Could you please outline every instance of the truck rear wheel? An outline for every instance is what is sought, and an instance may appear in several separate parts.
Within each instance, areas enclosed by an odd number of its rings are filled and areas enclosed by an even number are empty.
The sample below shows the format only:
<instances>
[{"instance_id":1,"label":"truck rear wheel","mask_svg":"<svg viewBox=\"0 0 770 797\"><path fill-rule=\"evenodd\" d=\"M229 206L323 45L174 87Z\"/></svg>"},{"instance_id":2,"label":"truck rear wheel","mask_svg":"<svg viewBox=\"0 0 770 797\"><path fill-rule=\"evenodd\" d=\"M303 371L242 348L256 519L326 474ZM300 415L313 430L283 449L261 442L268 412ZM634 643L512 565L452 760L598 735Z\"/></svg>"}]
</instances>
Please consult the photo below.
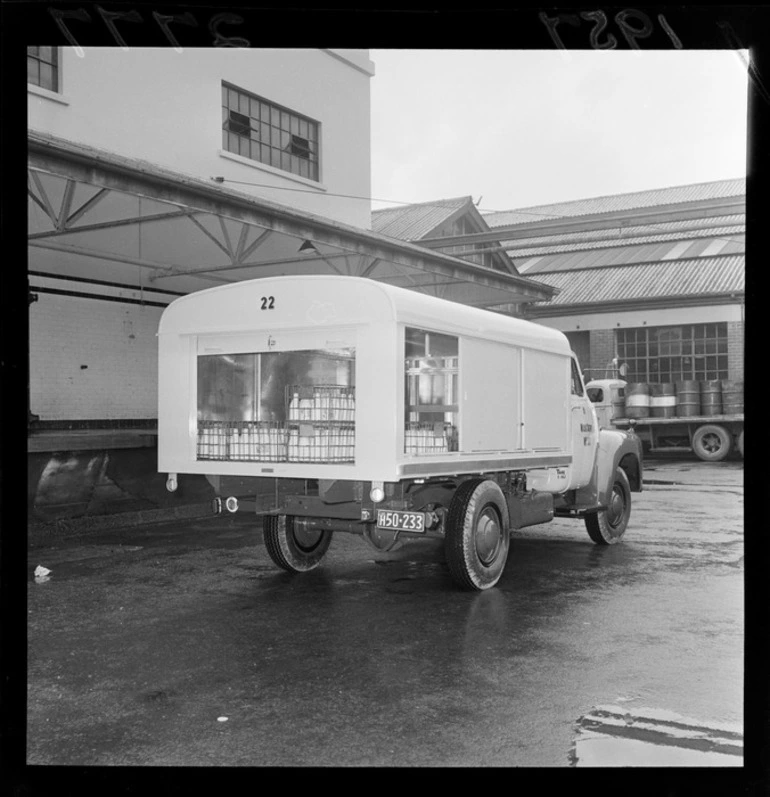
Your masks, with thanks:
<instances>
[{"instance_id":1,"label":"truck rear wheel","mask_svg":"<svg viewBox=\"0 0 770 797\"><path fill-rule=\"evenodd\" d=\"M615 544L621 539L627 527L631 511L631 493L629 480L623 468L617 468L607 507L596 513L586 515L584 519L589 536L594 543L601 545Z\"/></svg>"},{"instance_id":2,"label":"truck rear wheel","mask_svg":"<svg viewBox=\"0 0 770 797\"><path fill-rule=\"evenodd\" d=\"M332 532L328 530L295 530L295 517L290 515L266 515L263 520L263 538L269 556L276 565L290 572L307 572L317 567L328 550L331 540Z\"/></svg>"},{"instance_id":3,"label":"truck rear wheel","mask_svg":"<svg viewBox=\"0 0 770 797\"><path fill-rule=\"evenodd\" d=\"M702 461L720 461L726 458L731 449L732 439L727 429L718 425L706 424L696 429L692 439L692 447L695 453Z\"/></svg>"},{"instance_id":4,"label":"truck rear wheel","mask_svg":"<svg viewBox=\"0 0 770 797\"><path fill-rule=\"evenodd\" d=\"M501 577L507 560L510 542L510 536L507 503L500 487L492 480L472 479L462 483L457 489L450 503L446 529L445 550L447 564L454 581L464 589L481 591L493 587Z\"/></svg>"}]
</instances>

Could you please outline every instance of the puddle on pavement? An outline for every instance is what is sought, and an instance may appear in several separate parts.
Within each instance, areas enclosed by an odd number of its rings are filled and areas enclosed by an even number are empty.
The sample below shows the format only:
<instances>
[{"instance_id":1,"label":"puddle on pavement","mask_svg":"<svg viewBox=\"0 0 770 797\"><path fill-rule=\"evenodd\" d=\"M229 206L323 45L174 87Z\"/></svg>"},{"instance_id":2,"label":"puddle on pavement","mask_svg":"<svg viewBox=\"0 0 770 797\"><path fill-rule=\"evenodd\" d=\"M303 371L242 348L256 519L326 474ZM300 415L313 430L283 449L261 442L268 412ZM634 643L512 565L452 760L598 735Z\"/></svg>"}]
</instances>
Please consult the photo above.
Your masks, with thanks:
<instances>
[{"instance_id":1,"label":"puddle on pavement","mask_svg":"<svg viewBox=\"0 0 770 797\"><path fill-rule=\"evenodd\" d=\"M705 723L663 710L651 708L635 708L631 711L618 705L596 706L577 721L575 738L569 754L570 766L577 767L743 767L743 736L739 725L728 723Z\"/></svg>"}]
</instances>

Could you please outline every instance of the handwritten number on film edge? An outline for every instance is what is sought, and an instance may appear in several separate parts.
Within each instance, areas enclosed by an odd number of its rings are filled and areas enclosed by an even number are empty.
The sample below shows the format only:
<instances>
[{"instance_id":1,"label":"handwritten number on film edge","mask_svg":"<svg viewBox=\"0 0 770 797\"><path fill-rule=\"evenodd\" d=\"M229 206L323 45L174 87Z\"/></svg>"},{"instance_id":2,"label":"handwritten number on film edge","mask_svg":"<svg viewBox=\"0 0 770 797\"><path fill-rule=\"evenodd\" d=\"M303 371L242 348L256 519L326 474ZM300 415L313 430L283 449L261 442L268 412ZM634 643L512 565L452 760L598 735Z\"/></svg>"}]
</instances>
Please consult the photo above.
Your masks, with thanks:
<instances>
[{"instance_id":1,"label":"handwritten number on film edge","mask_svg":"<svg viewBox=\"0 0 770 797\"><path fill-rule=\"evenodd\" d=\"M592 48L602 50L615 49L619 41L612 33L607 33L604 41L600 39L608 24L608 18L603 11L580 12L579 16L575 14L560 14L552 18L542 11L538 16L546 27L551 38L557 48L567 49L557 31L557 27L561 22L576 27L580 27L580 19L594 23L588 38ZM616 13L613 19L631 49L639 49L638 39L647 38L654 32L654 26L648 15L635 9L626 9ZM656 19L676 49L683 49L682 43L662 14L658 14ZM630 19L640 23L641 27L631 24Z\"/></svg>"},{"instance_id":2,"label":"handwritten number on film edge","mask_svg":"<svg viewBox=\"0 0 770 797\"><path fill-rule=\"evenodd\" d=\"M220 31L220 25L236 25L244 23L243 17L227 12L214 15L209 21L208 29L213 37L213 46L222 47L247 48L251 46L250 40L241 37L223 35ZM79 57L83 57L84 53L65 21L70 20L89 23L93 21L87 10L83 8L65 10L49 7L48 11L68 43L73 47ZM128 45L117 28L117 21L139 23L145 22L139 11L108 11L99 6L95 6L101 18L117 44L124 50L128 49ZM167 39L177 52L181 51L180 44L169 28L171 23L197 27L198 23L192 13L166 15L153 12L153 17Z\"/></svg>"}]
</instances>

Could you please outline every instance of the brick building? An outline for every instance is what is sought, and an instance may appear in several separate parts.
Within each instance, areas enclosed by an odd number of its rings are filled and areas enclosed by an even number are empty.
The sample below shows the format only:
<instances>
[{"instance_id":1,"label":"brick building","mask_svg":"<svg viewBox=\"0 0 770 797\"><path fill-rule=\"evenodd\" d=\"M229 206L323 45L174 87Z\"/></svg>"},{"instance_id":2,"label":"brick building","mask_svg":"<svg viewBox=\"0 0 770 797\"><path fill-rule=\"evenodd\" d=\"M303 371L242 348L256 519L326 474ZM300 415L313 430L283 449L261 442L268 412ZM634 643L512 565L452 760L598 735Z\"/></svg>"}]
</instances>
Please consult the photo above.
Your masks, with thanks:
<instances>
[{"instance_id":1,"label":"brick building","mask_svg":"<svg viewBox=\"0 0 770 797\"><path fill-rule=\"evenodd\" d=\"M373 213L373 228L438 251L450 251L462 258L482 259L553 289L551 297L522 305L487 303L487 308L525 317L566 333L588 379L614 375L621 366L628 381L651 382L718 379L743 380L744 364L745 246L745 179L734 179L579 200L507 211L478 214L469 197L441 200Z\"/></svg>"},{"instance_id":2,"label":"brick building","mask_svg":"<svg viewBox=\"0 0 770 797\"><path fill-rule=\"evenodd\" d=\"M627 381L668 382L683 380L744 379L745 241L745 179L733 179L589 199L487 214L483 217L521 273L558 290L552 299L527 305L526 317L565 332L589 377L611 376L623 365Z\"/></svg>"}]
</instances>

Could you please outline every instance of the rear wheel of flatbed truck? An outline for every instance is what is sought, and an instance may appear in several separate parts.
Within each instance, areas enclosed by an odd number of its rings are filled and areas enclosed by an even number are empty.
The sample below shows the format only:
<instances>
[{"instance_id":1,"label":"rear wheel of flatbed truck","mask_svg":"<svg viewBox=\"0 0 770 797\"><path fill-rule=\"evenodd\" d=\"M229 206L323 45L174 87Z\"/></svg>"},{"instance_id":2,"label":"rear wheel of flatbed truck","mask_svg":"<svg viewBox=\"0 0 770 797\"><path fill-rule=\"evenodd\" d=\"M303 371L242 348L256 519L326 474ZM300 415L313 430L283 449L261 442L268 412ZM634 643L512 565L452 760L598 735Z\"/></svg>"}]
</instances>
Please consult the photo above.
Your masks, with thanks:
<instances>
[{"instance_id":1,"label":"rear wheel of flatbed truck","mask_svg":"<svg viewBox=\"0 0 770 797\"><path fill-rule=\"evenodd\" d=\"M328 550L333 532L328 530L317 530L307 531L295 529L295 517L290 515L266 515L263 519L263 537L269 556L276 565L290 572L307 572L317 567Z\"/></svg>"},{"instance_id":2,"label":"rear wheel of flatbed truck","mask_svg":"<svg viewBox=\"0 0 770 797\"><path fill-rule=\"evenodd\" d=\"M585 524L589 535L593 542L600 545L616 544L621 539L627 527L631 511L631 492L629 480L623 468L617 468L611 494L610 494L607 508L585 516Z\"/></svg>"},{"instance_id":3,"label":"rear wheel of flatbed truck","mask_svg":"<svg viewBox=\"0 0 770 797\"><path fill-rule=\"evenodd\" d=\"M510 536L507 503L502 491L495 481L481 479L472 479L462 483L455 492L449 507L445 539L445 556L450 573L458 585L467 590L483 590L493 587L501 577L506 563L510 544Z\"/></svg>"},{"instance_id":4,"label":"rear wheel of flatbed truck","mask_svg":"<svg viewBox=\"0 0 770 797\"><path fill-rule=\"evenodd\" d=\"M705 424L696 429L692 438L692 449L701 460L714 462L724 460L729 453L732 445L732 436L727 429L719 425Z\"/></svg>"}]
</instances>

